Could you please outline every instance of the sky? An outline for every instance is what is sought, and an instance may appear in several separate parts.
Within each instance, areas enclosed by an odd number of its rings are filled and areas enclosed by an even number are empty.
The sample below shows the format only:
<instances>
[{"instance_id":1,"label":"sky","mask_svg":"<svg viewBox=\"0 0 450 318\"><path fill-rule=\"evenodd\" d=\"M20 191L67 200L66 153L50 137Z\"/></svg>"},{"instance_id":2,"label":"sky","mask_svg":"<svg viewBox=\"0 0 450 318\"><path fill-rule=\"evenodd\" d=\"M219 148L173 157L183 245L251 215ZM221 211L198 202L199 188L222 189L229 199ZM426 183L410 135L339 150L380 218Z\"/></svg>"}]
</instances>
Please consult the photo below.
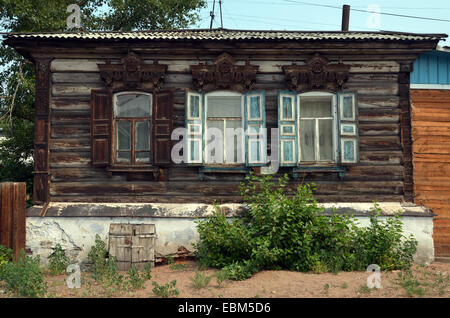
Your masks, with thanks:
<instances>
[{"instance_id":1,"label":"sky","mask_svg":"<svg viewBox=\"0 0 450 318\"><path fill-rule=\"evenodd\" d=\"M394 31L420 33L443 33L450 34L450 0L372 0L368 1L362 0L349 0L343 1L327 0L222 0L222 9L223 27L231 29L280 30L306 30L337 31L341 30L342 12L342 5L347 3L351 7L349 31ZM200 11L201 22L195 26L199 28L210 28L210 15L213 5L213 0L208 0L208 7ZM219 0L215 2L215 16L213 27L220 27L220 21ZM449 21L440 21L410 18L386 15L384 13L414 16L435 19L441 19ZM378 10L382 13L378 17L372 13L353 11L352 9L365 10L373 12ZM442 41L438 45L450 46L450 39ZM339 8L323 7L317 5L327 5Z\"/></svg>"}]
</instances>

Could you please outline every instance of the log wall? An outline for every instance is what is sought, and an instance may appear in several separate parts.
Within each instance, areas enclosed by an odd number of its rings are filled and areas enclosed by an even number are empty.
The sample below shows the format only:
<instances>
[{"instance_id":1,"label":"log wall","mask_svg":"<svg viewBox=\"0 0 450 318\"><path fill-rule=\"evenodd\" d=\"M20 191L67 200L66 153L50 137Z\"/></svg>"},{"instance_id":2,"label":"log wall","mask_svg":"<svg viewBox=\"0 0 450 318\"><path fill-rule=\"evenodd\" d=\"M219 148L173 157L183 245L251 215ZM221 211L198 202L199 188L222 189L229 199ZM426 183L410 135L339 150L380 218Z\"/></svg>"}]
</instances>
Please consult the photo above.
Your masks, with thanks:
<instances>
[{"instance_id":1,"label":"log wall","mask_svg":"<svg viewBox=\"0 0 450 318\"><path fill-rule=\"evenodd\" d=\"M433 235L435 246L435 252L437 256L450 256L450 90L411 90L413 138L414 172L414 187L416 203L422 204L432 209L435 214Z\"/></svg>"},{"instance_id":2,"label":"log wall","mask_svg":"<svg viewBox=\"0 0 450 318\"><path fill-rule=\"evenodd\" d=\"M205 180L200 182L198 168L174 165L169 168L169 181L160 182L149 180L131 180L125 175L116 174L109 178L104 168L98 168L90 166L90 89L103 89L104 85L100 78L97 63L105 63L108 57L113 64L125 55L106 48L104 53L57 53L51 63L50 132L50 201L92 202L184 202L211 203L214 199L219 203L240 201L237 185L245 179L243 175L220 174L206 175ZM317 185L316 197L323 202L348 202L403 201L405 173L404 164L405 153L401 138L401 93L399 87L400 62L411 63L414 57L400 52L380 54L370 50L346 55L345 50L341 48L339 53L324 54L332 62L340 61L351 66L347 89L358 93L359 128L360 142L360 164L348 167L342 182L335 173L316 173L300 176L299 181L289 184L292 189L302 182L313 182ZM174 88L174 128L183 127L185 120L185 91L193 88L189 66L215 59L221 52L226 51L243 64L250 51L231 47L217 47L208 50L191 48L182 54L169 50L156 53L154 48L150 50L141 49L137 51L147 63L152 63L154 59L168 67L163 88ZM281 54L267 50L251 51L250 63L259 66L255 89L266 91L266 106L267 128L277 127L277 92L286 89L282 67L295 61L300 64L311 56L309 52L297 48L278 50ZM280 169L279 174L290 171Z\"/></svg>"}]
</instances>

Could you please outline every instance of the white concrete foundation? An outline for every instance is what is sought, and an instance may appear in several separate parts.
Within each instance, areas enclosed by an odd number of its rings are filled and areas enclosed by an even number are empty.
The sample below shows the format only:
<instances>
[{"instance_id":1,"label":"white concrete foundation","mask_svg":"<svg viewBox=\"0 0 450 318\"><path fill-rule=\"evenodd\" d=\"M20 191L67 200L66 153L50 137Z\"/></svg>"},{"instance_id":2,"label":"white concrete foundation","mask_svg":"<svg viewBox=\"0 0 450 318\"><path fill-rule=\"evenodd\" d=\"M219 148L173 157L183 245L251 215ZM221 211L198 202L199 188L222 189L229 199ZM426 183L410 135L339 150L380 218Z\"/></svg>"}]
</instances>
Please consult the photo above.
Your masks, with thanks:
<instances>
[{"instance_id":1,"label":"white concrete foundation","mask_svg":"<svg viewBox=\"0 0 450 318\"><path fill-rule=\"evenodd\" d=\"M201 211L194 216L188 212L184 213L177 213L172 217L166 213L163 218L159 213L154 213L155 209L163 209L162 205L152 205L153 217L148 217L141 216L137 217L113 216L104 217L100 216L64 216L64 212L58 204L51 204L56 212L44 217L36 216L29 216L37 213L29 213L27 220L27 247L35 255L39 254L43 265L47 265L47 258L52 252L56 244L60 243L72 261L81 264L86 263L89 250L95 243L95 238L97 234L108 243L109 224L114 223L147 224L155 224L156 231L155 252L157 256L165 256L176 253L178 248L183 246L190 251L194 250L192 244L198 240L195 221L212 214L212 207L201 204ZM434 261L433 226L433 217L431 212L425 208L421 207L402 206L398 203L379 204L387 214L381 218L387 218L392 213L403 209L406 215L402 217L405 235L413 234L418 243L418 250L415 256L415 261L422 264ZM331 207L348 210L355 215L361 226L369 226L369 218L367 214L373 204L357 203L337 203L333 204L324 204L326 211ZM236 206L225 205L223 210L228 216L232 216L237 210ZM193 209L198 212L200 208L190 205L188 210ZM71 207L73 212L74 203Z\"/></svg>"}]
</instances>

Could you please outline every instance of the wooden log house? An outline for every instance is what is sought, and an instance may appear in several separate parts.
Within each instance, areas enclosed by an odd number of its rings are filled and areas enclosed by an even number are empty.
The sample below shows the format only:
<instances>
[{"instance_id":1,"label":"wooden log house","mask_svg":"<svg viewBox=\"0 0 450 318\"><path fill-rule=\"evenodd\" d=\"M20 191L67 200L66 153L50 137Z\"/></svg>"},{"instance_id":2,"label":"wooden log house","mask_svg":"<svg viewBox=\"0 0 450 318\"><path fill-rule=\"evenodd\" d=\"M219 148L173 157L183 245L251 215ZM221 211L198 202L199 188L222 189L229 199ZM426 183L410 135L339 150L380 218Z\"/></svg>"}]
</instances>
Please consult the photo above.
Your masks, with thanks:
<instances>
[{"instance_id":1,"label":"wooden log house","mask_svg":"<svg viewBox=\"0 0 450 318\"><path fill-rule=\"evenodd\" d=\"M433 50L445 34L416 34L389 32L253 31L213 29L133 32L46 33L10 33L4 41L36 64L34 207L28 210L28 237L35 237L46 220L53 222L85 222L90 219L106 225L99 231L106 237L108 224L127 218L136 223L146 219L157 227L156 250L164 255L164 246L179 247L183 229L175 229L182 221L206 215L214 201L223 206L231 214L241 201L238 186L250 172L261 173L270 162L278 161L277 175L288 173L292 190L303 182L316 183L315 197L325 204L343 203L363 216L367 205L375 201L401 207L406 214L432 220L432 212L414 205L411 133L410 74L414 60L419 54ZM236 136L221 144L224 155L217 160L210 150L207 129L212 127L222 132L227 128L243 128L247 133L246 137ZM186 128L183 139L170 140L176 128ZM172 151L180 145L182 162L174 162ZM190 231L186 241L195 241L195 230ZM159 224L157 218L181 222ZM75 243L83 252L73 252L78 258L84 253L81 244ZM74 241L74 237L67 226L65 233ZM270 132L277 127L278 137Z\"/></svg>"}]
</instances>

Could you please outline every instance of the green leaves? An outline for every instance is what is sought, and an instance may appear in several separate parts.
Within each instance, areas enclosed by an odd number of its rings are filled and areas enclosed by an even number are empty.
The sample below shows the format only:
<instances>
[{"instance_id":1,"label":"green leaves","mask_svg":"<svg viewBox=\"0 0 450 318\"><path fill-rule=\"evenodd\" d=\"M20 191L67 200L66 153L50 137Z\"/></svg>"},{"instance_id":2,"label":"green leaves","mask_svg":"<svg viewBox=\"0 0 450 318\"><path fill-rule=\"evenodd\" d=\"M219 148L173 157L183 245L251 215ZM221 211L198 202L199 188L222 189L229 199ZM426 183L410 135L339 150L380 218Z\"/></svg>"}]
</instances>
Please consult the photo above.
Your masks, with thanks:
<instances>
[{"instance_id":1,"label":"green leaves","mask_svg":"<svg viewBox=\"0 0 450 318\"><path fill-rule=\"evenodd\" d=\"M66 255L60 244L58 243L55 247L53 253L48 257L49 261L49 268L52 275L56 275L65 273L67 268L70 264L70 260Z\"/></svg>"},{"instance_id":2,"label":"green leaves","mask_svg":"<svg viewBox=\"0 0 450 318\"><path fill-rule=\"evenodd\" d=\"M260 269L286 269L298 271L333 272L341 271L364 270L370 264L377 264L384 269L396 269L410 266L418 243L411 237L407 238L402 235L402 224L399 215L384 221L380 220L381 211L376 204L370 216L371 225L367 228L361 227L354 217L335 213L329 216L324 215L313 195L314 185L299 185L295 192L289 190L288 177L285 175L276 182L269 176L258 177L251 174L240 187L246 209L242 216L229 222L224 215L218 212L212 217L198 222L199 242L196 246L199 261L208 266L223 268L229 278L235 280L247 279Z\"/></svg>"},{"instance_id":3,"label":"green leaves","mask_svg":"<svg viewBox=\"0 0 450 318\"><path fill-rule=\"evenodd\" d=\"M34 257L34 258L27 256L22 249L17 262L9 262L1 266L1 270L2 274L0 278L6 282L6 288L18 296L33 297L44 297L47 291L47 285L44 283L43 274L40 269L40 261L39 256Z\"/></svg>"}]
</instances>

